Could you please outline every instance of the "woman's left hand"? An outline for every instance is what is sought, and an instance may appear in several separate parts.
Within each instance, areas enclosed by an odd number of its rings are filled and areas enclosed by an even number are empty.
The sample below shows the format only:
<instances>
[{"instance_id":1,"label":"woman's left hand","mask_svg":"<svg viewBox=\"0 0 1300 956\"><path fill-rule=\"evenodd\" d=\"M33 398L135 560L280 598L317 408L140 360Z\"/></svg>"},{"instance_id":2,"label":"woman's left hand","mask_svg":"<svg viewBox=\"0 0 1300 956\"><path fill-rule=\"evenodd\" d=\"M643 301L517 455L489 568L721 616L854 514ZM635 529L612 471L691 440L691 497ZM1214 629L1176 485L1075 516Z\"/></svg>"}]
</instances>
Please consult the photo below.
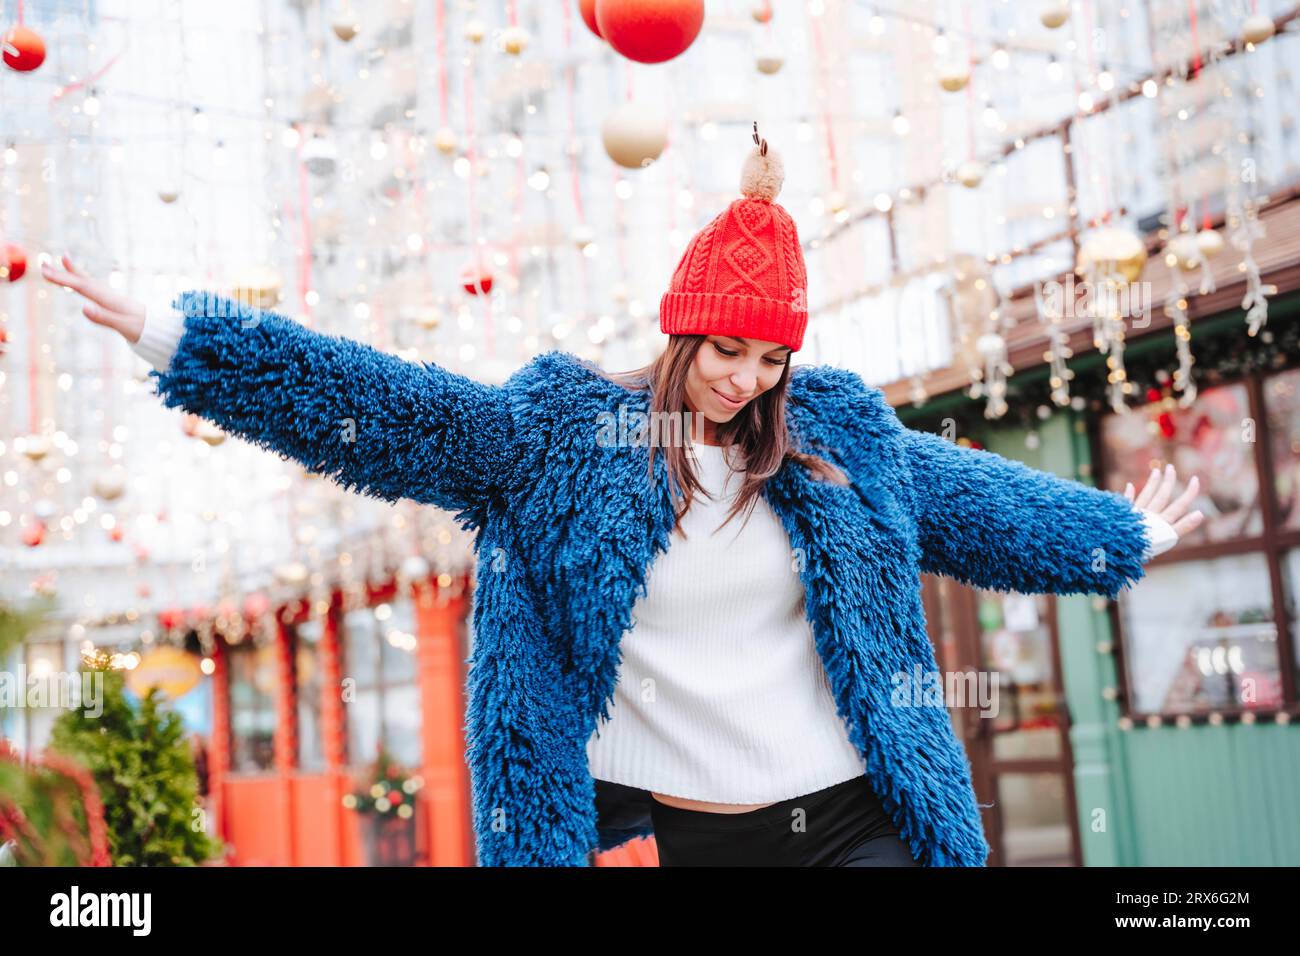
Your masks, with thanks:
<instances>
[{"instance_id":1,"label":"woman's left hand","mask_svg":"<svg viewBox=\"0 0 1300 956\"><path fill-rule=\"evenodd\" d=\"M1188 513L1188 508L1199 491L1198 477L1193 476L1184 491L1177 499L1172 499L1178 481L1173 464L1168 464L1163 472L1154 468L1140 493L1135 494L1133 483L1126 484L1124 495L1137 509L1154 513L1171 525L1180 538L1194 530L1203 522L1204 514L1198 510Z\"/></svg>"}]
</instances>

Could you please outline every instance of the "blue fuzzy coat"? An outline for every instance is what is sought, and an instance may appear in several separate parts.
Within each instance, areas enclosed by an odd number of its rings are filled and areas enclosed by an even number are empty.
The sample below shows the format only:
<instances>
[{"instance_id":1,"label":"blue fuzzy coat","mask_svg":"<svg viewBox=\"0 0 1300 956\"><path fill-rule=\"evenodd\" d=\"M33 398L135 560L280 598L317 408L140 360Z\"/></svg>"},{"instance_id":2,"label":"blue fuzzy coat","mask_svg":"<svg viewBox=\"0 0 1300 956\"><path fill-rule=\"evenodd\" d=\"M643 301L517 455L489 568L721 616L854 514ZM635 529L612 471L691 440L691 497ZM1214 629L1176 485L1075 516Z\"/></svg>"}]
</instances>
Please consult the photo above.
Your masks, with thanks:
<instances>
[{"instance_id":1,"label":"blue fuzzy coat","mask_svg":"<svg viewBox=\"0 0 1300 956\"><path fill-rule=\"evenodd\" d=\"M648 399L601 377L593 366L562 350L538 355L501 385L484 384L429 363L408 362L353 340L315 332L277 313L255 310L213 293L187 291L173 303L185 314L185 333L167 371L152 373L165 405L185 409L358 492L390 501L406 498L450 510L474 538L478 558L465 727L478 858L481 865L588 865L591 853L652 832L647 814L624 798L632 788L597 786L587 767L585 744L612 698L620 661L619 645L654 558L669 546L674 514L662 455L655 455L656 482L649 483L646 445L608 443L601 427L648 411ZM1147 538L1140 516L1124 498L904 427L878 391L852 372L831 366L795 366L789 376L787 421L796 447L830 459L853 480L848 487L815 480L800 466L787 464L762 491L788 535L806 593L807 613L844 727L864 758L869 780L914 856L923 866L984 865L988 852L967 758L944 706L896 699L897 675L938 674L922 610L919 574L932 571L990 590L1114 595L1141 576Z\"/></svg>"}]
</instances>

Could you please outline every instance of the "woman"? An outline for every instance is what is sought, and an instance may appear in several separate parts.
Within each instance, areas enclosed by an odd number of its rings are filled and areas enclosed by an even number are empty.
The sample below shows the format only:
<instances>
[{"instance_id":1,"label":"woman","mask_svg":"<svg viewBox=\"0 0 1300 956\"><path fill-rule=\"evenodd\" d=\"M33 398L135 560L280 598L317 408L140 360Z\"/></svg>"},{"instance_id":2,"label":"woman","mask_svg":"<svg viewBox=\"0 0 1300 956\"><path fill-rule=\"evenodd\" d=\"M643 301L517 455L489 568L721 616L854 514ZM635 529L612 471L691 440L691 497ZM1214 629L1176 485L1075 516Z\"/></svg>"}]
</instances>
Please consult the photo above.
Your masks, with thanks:
<instances>
[{"instance_id":1,"label":"woman","mask_svg":"<svg viewBox=\"0 0 1300 956\"><path fill-rule=\"evenodd\" d=\"M118 331L153 364L162 399L365 494L393 501L404 497L450 510L474 534L478 560L466 726L477 851L482 865L587 865L592 853L653 832L663 865L983 865L988 853L966 757L952 730L947 698L907 685L939 674L920 605L919 572L943 573L989 589L1114 594L1143 574L1143 562L1201 521L1187 511L1197 480L1175 501L1172 469L1119 497L903 427L878 391L842 368L791 365L806 328L805 270L794 222L774 200L784 178L780 161L764 141L747 157L738 198L692 239L659 306L668 349L648 368L613 377L563 351L540 354L500 386L483 384L428 363L412 363L208 292L186 292L169 307L145 309L75 270L42 267L46 278L86 296L85 316Z\"/></svg>"}]
</instances>

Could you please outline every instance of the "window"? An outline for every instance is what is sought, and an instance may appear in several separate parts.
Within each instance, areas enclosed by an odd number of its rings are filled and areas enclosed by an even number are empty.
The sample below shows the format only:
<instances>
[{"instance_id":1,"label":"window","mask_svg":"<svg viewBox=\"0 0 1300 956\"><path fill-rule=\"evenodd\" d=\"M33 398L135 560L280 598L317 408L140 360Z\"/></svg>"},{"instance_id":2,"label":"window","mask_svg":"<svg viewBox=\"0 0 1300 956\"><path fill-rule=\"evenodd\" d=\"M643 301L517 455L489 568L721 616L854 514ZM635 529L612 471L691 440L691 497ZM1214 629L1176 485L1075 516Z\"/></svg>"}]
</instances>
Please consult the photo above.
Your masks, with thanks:
<instances>
[{"instance_id":1,"label":"window","mask_svg":"<svg viewBox=\"0 0 1300 956\"><path fill-rule=\"evenodd\" d=\"M269 771L274 768L274 731L276 722L275 699L277 684L276 648L273 642L257 647L251 640L228 648L232 771L239 773Z\"/></svg>"},{"instance_id":2,"label":"window","mask_svg":"<svg viewBox=\"0 0 1300 956\"><path fill-rule=\"evenodd\" d=\"M1300 530L1300 368L1274 377L1265 384L1265 403L1274 481L1279 512L1279 525L1286 530Z\"/></svg>"},{"instance_id":3,"label":"window","mask_svg":"<svg viewBox=\"0 0 1300 956\"><path fill-rule=\"evenodd\" d=\"M1292 642L1292 652L1297 674L1297 683L1300 683L1300 616L1297 612L1297 607L1300 603L1300 550L1288 551L1284 560L1284 585L1286 589L1286 617Z\"/></svg>"},{"instance_id":4,"label":"window","mask_svg":"<svg viewBox=\"0 0 1300 956\"><path fill-rule=\"evenodd\" d=\"M1126 415L1109 415L1102 424L1108 487L1121 492L1128 481L1141 489L1153 468L1172 461L1180 476L1199 475L1203 492L1196 505L1205 515L1205 521L1183 544L1230 540L1259 535L1263 529L1259 478L1256 466L1253 427L1246 385L1238 384L1203 391L1190 409L1136 408Z\"/></svg>"},{"instance_id":5,"label":"window","mask_svg":"<svg viewBox=\"0 0 1300 956\"><path fill-rule=\"evenodd\" d=\"M1120 605L1126 643L1128 677L1133 708L1142 713L1181 713L1202 710L1277 709L1282 702L1275 626L1266 555L1256 552L1201 561L1183 561L1149 569L1148 577Z\"/></svg>"},{"instance_id":6,"label":"window","mask_svg":"<svg viewBox=\"0 0 1300 956\"><path fill-rule=\"evenodd\" d=\"M1130 711L1139 715L1294 710L1300 631L1296 608L1300 589L1300 368L1264 377L1252 375L1240 381L1203 390L1190 408L1170 408L1160 401L1122 415L1106 415L1099 428L1104 488L1121 492L1128 481L1140 488L1152 469L1173 461L1182 480L1199 475L1202 491L1194 506L1206 514L1206 521L1174 550L1152 561L1142 582L1121 595L1117 609Z\"/></svg>"},{"instance_id":7,"label":"window","mask_svg":"<svg viewBox=\"0 0 1300 956\"><path fill-rule=\"evenodd\" d=\"M413 605L408 598L368 608L355 609L343 615L344 677L353 679L353 698L347 705L349 760L355 764L363 764L373 760L381 741L398 761L409 766L418 766L421 758L420 739L421 718L415 652L416 643Z\"/></svg>"},{"instance_id":8,"label":"window","mask_svg":"<svg viewBox=\"0 0 1300 956\"><path fill-rule=\"evenodd\" d=\"M298 768L309 771L322 770L325 765L321 716L322 686L322 657L319 643L323 632L321 618L314 617L294 627L294 659L295 683L297 690Z\"/></svg>"}]
</instances>

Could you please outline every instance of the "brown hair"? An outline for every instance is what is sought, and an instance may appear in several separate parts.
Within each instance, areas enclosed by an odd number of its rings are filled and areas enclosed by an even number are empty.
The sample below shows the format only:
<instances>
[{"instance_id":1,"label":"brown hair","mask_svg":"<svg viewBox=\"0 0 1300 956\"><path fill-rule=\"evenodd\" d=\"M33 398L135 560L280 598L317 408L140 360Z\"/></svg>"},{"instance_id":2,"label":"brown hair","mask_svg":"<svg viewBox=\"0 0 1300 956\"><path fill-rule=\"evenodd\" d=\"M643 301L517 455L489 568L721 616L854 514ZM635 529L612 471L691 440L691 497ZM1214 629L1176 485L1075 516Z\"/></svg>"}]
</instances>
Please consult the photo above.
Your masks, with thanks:
<instances>
[{"instance_id":1,"label":"brown hair","mask_svg":"<svg viewBox=\"0 0 1300 956\"><path fill-rule=\"evenodd\" d=\"M841 470L823 458L794 450L785 415L791 352L776 384L748 403L734 418L717 426L717 438L723 446L735 445L745 456L744 479L723 527L741 510L752 512L765 481L779 472L787 459L805 467L817 478L823 478L841 486L851 483ZM686 377L700 347L707 341L708 335L675 335L670 335L666 349L651 364L629 372L601 374L607 379L629 388L650 393L649 413L679 415L685 411ZM680 522L698 490L707 495L698 480L685 449L679 442L663 444L670 485L676 487L683 501L676 515L674 530L685 538ZM650 481L654 480L655 442L650 445Z\"/></svg>"}]
</instances>

